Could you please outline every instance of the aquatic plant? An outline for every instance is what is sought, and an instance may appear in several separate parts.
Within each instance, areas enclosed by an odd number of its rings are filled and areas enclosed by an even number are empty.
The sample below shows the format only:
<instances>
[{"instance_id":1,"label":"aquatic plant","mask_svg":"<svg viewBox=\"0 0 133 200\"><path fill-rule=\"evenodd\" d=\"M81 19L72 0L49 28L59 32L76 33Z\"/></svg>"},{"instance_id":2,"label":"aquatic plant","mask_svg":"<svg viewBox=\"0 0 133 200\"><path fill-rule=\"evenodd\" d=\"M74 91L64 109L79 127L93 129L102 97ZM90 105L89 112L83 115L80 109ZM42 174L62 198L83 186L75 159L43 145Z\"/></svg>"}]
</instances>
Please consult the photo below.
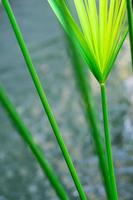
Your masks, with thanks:
<instances>
[{"instance_id":1,"label":"aquatic plant","mask_svg":"<svg viewBox=\"0 0 133 200\"><path fill-rule=\"evenodd\" d=\"M106 87L106 81L121 47L125 39L128 30L126 22L126 0L110 0L98 1L94 0L90 1L86 0L74 0L75 7L76 9L80 24L80 27L72 15L67 4L67 1L63 0L48 0L52 8L59 19L65 30L78 48L80 49L80 52L86 61L89 68L99 83L101 90L101 96L103 116L105 137L106 154L107 158L107 162L109 173L109 179L110 177L112 199L117 200L118 198L118 194L116 184L114 169L112 153L110 132L108 114L108 109Z\"/></svg>"},{"instance_id":2,"label":"aquatic plant","mask_svg":"<svg viewBox=\"0 0 133 200\"><path fill-rule=\"evenodd\" d=\"M34 140L31 133L24 123L23 121L16 110L14 106L7 95L5 90L1 85L0 87L0 102L8 113L9 117L17 129L19 134L30 149L33 154L38 162L42 170L49 180L57 195L61 200L69 200L68 196L65 191L62 185L59 180L54 171L46 159L42 150L41 149L41 148Z\"/></svg>"},{"instance_id":3,"label":"aquatic plant","mask_svg":"<svg viewBox=\"0 0 133 200\"><path fill-rule=\"evenodd\" d=\"M102 177L103 182L107 196L108 199L112 198L111 197L110 183L108 175L108 170L106 162L106 159L104 151L103 140L101 132L101 128L100 126L98 116L95 107L94 99L91 86L90 77L86 71L87 70L85 66L84 66L80 56L79 57L78 51L73 43L73 41L66 35L67 39L69 48L68 49L71 60L74 73L78 88L78 90L81 96L81 99L83 103L83 107L85 114L86 122L90 129L91 129L91 133L90 131L93 140L94 148L97 154L99 161L99 165Z\"/></svg>"},{"instance_id":4,"label":"aquatic plant","mask_svg":"<svg viewBox=\"0 0 133 200\"><path fill-rule=\"evenodd\" d=\"M70 43L74 58L73 62L76 67L77 65L77 72L78 80L81 80L82 93L88 114L92 130L92 135L94 140L97 153L99 157L99 161L105 185L105 187L108 199L113 200L118 200L118 195L115 176L112 152L111 138L109 125L108 108L106 85L107 79L128 32L126 10L126 5L127 7L130 30L130 40L132 45L133 28L132 30L132 18L131 1L127 1L127 5L126 4L126 0L84 0L73 0L76 10L77 16L79 21L75 20L69 7L67 0L48 0L48 1L69 37ZM57 123L50 106L43 87L38 76L26 44L9 2L8 0L2 0L2 3L6 11L20 47L29 71L42 104L50 123L71 175L75 184L81 200L86 200L88 199L79 178L66 145L60 131ZM14 123L20 134L31 149L36 158L49 179L59 198L64 200L69 199L58 179L43 156L41 151L34 142L29 131L25 126L5 92L1 87L0 90L0 100L4 107L7 111L11 119ZM90 70L99 83L101 91L101 98L104 127L104 141L102 140L99 128L96 123L97 122L87 89L88 89L81 68L79 60L78 59L77 52L78 50L85 60Z\"/></svg>"},{"instance_id":5,"label":"aquatic plant","mask_svg":"<svg viewBox=\"0 0 133 200\"><path fill-rule=\"evenodd\" d=\"M62 24L65 30L72 39L76 46L80 47L80 53L82 54L88 65L98 82L103 83L105 82L113 65L118 53L124 41L127 34L126 15L126 0L121 0L123 1L118 0L114 1L115 0L107 1L109 0L99 1L98 7L96 4L96 0L89 1L85 0L85 1L82 0L74 1L77 12L81 26L80 27L73 17L67 5L66 0L48 0L48 1ZM69 32L67 29L67 22L69 26Z\"/></svg>"},{"instance_id":6,"label":"aquatic plant","mask_svg":"<svg viewBox=\"0 0 133 200\"><path fill-rule=\"evenodd\" d=\"M81 183L74 165L68 150L61 133L58 125L52 111L51 106L50 106L43 87L37 74L36 70L34 66L29 52L18 24L15 17L12 9L8 0L2 0L2 3L6 11L10 21L12 27L16 36L17 40L22 52L24 58L31 76L36 89L40 99L43 107L46 113L51 126L60 148L69 170L74 182L77 189L79 193L80 198L83 200L87 200L86 193L85 193Z\"/></svg>"}]
</instances>

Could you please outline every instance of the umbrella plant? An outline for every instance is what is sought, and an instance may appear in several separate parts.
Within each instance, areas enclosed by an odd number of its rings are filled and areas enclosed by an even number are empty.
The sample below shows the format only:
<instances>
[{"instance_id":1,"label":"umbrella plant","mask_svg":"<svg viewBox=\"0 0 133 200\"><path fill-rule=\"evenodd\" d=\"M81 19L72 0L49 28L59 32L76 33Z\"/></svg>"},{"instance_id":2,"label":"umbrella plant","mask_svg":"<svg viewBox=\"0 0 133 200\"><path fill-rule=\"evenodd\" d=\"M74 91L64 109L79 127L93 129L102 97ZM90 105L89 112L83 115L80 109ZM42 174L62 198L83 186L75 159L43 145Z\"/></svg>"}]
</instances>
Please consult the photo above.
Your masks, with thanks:
<instances>
[{"instance_id":1,"label":"umbrella plant","mask_svg":"<svg viewBox=\"0 0 133 200\"><path fill-rule=\"evenodd\" d=\"M130 38L132 44L132 29L131 31L132 23L132 17L131 0L127 1L127 5L126 4L126 0L73 0L74 5L76 10L77 18L74 18L73 14L69 7L69 0L48 0L48 1L65 30L68 35L74 46L81 54L85 60L90 70L99 83L101 90L101 97L103 116L105 138L104 136L105 145L102 140L102 143L96 142L96 143L104 146L96 149L101 149L99 153L99 158L104 157L103 161L101 165L103 168L103 175L107 184L107 190L109 190L108 199L113 200L118 200L118 195L115 176L112 152L110 130L109 126L108 111L107 95L106 88L106 82L118 54L126 37L128 30L127 24L126 7L127 6L128 12L128 16L130 27ZM35 86L43 106L45 110L54 133L62 152L74 182L79 194L81 200L87 200L87 197L82 186L73 163L58 126L40 81L33 64L27 47L9 2L8 0L2 0L3 5L6 11L22 52ZM57 178L53 185L59 197L63 199L67 199L68 198L63 189L61 187L62 192L58 192L60 185L56 187ZM15 123L19 125L23 122L16 119L20 119L15 111ZM4 95L2 102L5 102L8 98ZM8 101L5 107L9 111L8 107L10 102ZM97 142L98 140L98 133L94 137ZM0 94L2 97L4 93L0 92ZM14 116L13 112L9 116ZM104 164L106 166L104 169Z\"/></svg>"},{"instance_id":2,"label":"umbrella plant","mask_svg":"<svg viewBox=\"0 0 133 200\"><path fill-rule=\"evenodd\" d=\"M30 74L33 81L38 94L44 109L46 113L51 126L60 148L69 170L72 178L79 194L80 198L83 200L87 200L87 197L85 192L82 186L81 182L79 178L73 162L63 138L58 125L55 118L50 105L47 98L43 87L37 73L32 61L29 51L25 42L22 34L18 24L15 17L12 9L8 0L2 0L2 3L6 11L12 27L17 39L18 43L20 47L26 63Z\"/></svg>"},{"instance_id":3,"label":"umbrella plant","mask_svg":"<svg viewBox=\"0 0 133 200\"><path fill-rule=\"evenodd\" d=\"M126 0L108 0L98 1L94 0L90 1L88 0L73 0L76 8L80 24L76 22L70 11L66 0L48 0L48 1L62 24L65 30L79 48L82 55L86 61L91 71L99 83L104 83L106 80L112 67L127 34L126 15ZM69 31L67 25L69 25Z\"/></svg>"},{"instance_id":4,"label":"umbrella plant","mask_svg":"<svg viewBox=\"0 0 133 200\"><path fill-rule=\"evenodd\" d=\"M94 148L98 157L100 170L102 176L102 180L104 185L106 194L108 199L112 199L111 198L110 184L108 174L108 169L106 163L106 159L104 155L104 149L101 132L101 128L99 123L98 116L96 112L95 106L92 89L91 86L91 82L90 75L88 79L88 77L89 73L86 73L87 71L81 59L81 55L80 57L79 54L73 43L73 41L66 35L66 37L69 49L68 47L68 49L71 60L77 86L78 87L81 98L82 98L83 106L86 118L86 122L88 126L91 131L90 132L93 142Z\"/></svg>"},{"instance_id":5,"label":"umbrella plant","mask_svg":"<svg viewBox=\"0 0 133 200\"><path fill-rule=\"evenodd\" d=\"M92 0L73 0L76 10L79 21L77 22L74 18L69 8L67 0L48 0L49 3L63 26L65 30L76 46L86 61L89 68L99 83L101 90L101 96L103 116L105 137L105 154L107 158L107 163L109 175L111 192L113 200L118 200L118 194L116 184L113 161L111 144L111 140L109 124L108 113L107 97L106 88L106 81L115 61L118 54L126 37L128 30L127 26L126 7L126 0L98 0L100 1Z\"/></svg>"},{"instance_id":6,"label":"umbrella plant","mask_svg":"<svg viewBox=\"0 0 133 200\"><path fill-rule=\"evenodd\" d=\"M0 85L0 102L3 106L7 112L12 123L16 125L15 126L18 131L18 132L24 141L26 143L36 159L42 170L49 180L59 199L64 200L69 200L69 198L62 185L59 180L54 171L46 159L42 150L40 146L34 140L31 133L24 123L23 121L16 110L16 109L10 100L4 88Z\"/></svg>"}]
</instances>

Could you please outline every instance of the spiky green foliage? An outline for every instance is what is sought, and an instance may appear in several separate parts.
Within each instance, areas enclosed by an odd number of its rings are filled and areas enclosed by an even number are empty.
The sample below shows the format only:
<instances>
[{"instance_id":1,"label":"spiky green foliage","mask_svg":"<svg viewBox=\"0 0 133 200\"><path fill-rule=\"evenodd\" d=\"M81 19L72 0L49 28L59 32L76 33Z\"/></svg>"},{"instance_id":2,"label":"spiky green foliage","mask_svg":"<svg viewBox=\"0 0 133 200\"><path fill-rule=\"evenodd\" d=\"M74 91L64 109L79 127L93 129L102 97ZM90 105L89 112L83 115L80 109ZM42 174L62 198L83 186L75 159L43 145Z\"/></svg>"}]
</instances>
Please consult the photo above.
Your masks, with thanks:
<instances>
[{"instance_id":1,"label":"spiky green foliage","mask_svg":"<svg viewBox=\"0 0 133 200\"><path fill-rule=\"evenodd\" d=\"M65 0L48 0L48 1L62 24L66 31L73 40L80 50L81 53L85 59L90 69L99 82L105 82L113 65L119 51L123 43L128 31L126 20L127 19L126 14L126 0L98 0L100 1L92 0L73 0L75 5L80 24L78 24L72 15L68 8L67 1ZM69 26L69 31L67 28L67 23Z\"/></svg>"}]
</instances>

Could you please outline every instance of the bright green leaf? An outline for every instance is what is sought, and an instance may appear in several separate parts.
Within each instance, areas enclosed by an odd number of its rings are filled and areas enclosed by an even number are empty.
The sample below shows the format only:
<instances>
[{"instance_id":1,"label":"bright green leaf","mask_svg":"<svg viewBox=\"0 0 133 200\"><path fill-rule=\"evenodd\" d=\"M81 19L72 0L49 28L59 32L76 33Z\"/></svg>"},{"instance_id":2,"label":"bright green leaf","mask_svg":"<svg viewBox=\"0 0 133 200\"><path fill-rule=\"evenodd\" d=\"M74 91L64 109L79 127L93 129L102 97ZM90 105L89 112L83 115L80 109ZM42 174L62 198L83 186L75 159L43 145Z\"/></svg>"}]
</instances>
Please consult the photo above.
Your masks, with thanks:
<instances>
[{"instance_id":1,"label":"bright green leaf","mask_svg":"<svg viewBox=\"0 0 133 200\"><path fill-rule=\"evenodd\" d=\"M74 2L77 13L79 19L80 25L78 25L68 8L66 0L48 0L55 13L69 36L73 41L86 61L90 69L96 78L100 82L105 82L112 67L115 61L121 47L126 37L128 30L127 26L126 5L126 0L98 0L100 1L94 0L73 0Z\"/></svg>"}]
</instances>

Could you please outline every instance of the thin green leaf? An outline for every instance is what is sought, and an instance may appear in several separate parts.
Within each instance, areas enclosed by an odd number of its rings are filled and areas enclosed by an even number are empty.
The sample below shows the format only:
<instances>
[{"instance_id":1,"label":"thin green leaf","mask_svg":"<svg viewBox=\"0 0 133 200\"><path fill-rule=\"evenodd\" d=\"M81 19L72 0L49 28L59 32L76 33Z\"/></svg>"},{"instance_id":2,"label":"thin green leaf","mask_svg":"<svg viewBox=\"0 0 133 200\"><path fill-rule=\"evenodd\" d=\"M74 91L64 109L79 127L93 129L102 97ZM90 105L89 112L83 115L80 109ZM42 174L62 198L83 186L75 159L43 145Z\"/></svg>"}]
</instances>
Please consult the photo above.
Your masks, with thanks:
<instances>
[{"instance_id":1,"label":"thin green leaf","mask_svg":"<svg viewBox=\"0 0 133 200\"><path fill-rule=\"evenodd\" d=\"M72 16L68 8L67 4L65 0L48 0L55 13L62 24L65 30L78 48L80 52L86 61L90 69L96 78L100 82L104 82L107 78L112 67L119 52L122 45L127 34L126 0L105 0L101 1L91 0L92 1L86 0L73 0L76 8L81 27L78 26L78 25Z\"/></svg>"}]
</instances>

